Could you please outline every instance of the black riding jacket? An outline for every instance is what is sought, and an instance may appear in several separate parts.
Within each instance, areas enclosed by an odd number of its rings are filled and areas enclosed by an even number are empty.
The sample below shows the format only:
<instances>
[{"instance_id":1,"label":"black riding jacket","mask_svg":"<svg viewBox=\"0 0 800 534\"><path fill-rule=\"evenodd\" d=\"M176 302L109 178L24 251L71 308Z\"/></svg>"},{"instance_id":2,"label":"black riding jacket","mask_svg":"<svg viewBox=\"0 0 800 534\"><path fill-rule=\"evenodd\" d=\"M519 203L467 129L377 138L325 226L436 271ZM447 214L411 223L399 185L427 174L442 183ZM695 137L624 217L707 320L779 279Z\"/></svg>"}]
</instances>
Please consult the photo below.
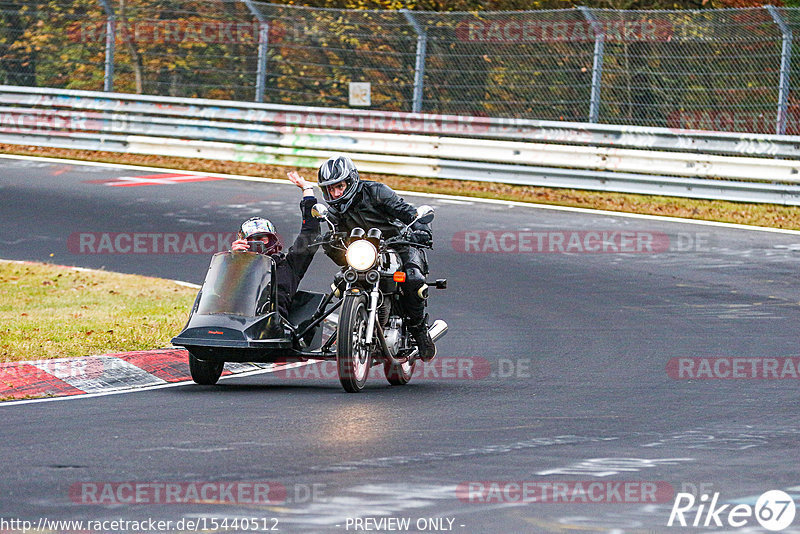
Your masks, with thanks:
<instances>
[{"instance_id":1,"label":"black riding jacket","mask_svg":"<svg viewBox=\"0 0 800 534\"><path fill-rule=\"evenodd\" d=\"M339 211L335 205L330 206L330 218L337 225L337 230L349 233L354 227L359 227L367 231L372 228L380 229L384 238L396 237L405 225L411 222L416 216L416 208L406 202L400 197L388 186L382 183L364 180L360 182L359 188L347 210L343 212ZM430 225L426 224L416 223L411 227L415 231L426 231L429 239L431 235Z\"/></svg>"},{"instance_id":2,"label":"black riding jacket","mask_svg":"<svg viewBox=\"0 0 800 534\"><path fill-rule=\"evenodd\" d=\"M320 221L311 215L311 209L318 200L313 197L303 197L300 203L302 218L302 227L293 244L286 253L281 253L272 255L276 262L276 273L278 288L278 307L282 317L287 317L291 301L301 281L312 261L318 246L309 246L320 235Z\"/></svg>"},{"instance_id":3,"label":"black riding jacket","mask_svg":"<svg viewBox=\"0 0 800 534\"><path fill-rule=\"evenodd\" d=\"M352 201L344 213L334 206L330 208L331 219L336 225L338 231L350 233L353 228L359 227L367 231L371 228L379 228L384 238L396 237L404 227L416 218L416 208L403 200L388 186L378 182L362 181ZM424 284L427 267L424 254L414 247L403 246L398 248L408 279L400 286L404 288L403 307L410 324L415 325L422 324L424 317L425 300L417 294L417 290ZM431 225L417 222L411 227L413 234L412 239L420 243L432 241ZM337 249L326 247L325 253L339 265L345 265L344 254Z\"/></svg>"}]
</instances>

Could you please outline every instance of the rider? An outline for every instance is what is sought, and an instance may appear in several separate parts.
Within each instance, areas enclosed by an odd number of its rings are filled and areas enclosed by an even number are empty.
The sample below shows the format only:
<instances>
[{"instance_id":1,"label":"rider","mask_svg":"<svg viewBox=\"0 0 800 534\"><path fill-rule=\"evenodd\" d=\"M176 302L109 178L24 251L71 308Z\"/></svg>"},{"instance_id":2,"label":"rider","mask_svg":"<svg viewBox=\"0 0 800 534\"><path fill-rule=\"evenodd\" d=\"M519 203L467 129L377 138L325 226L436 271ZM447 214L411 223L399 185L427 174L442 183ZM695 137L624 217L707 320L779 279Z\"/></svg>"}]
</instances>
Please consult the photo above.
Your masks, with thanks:
<instances>
[{"instance_id":1,"label":"rider","mask_svg":"<svg viewBox=\"0 0 800 534\"><path fill-rule=\"evenodd\" d=\"M297 172L293 171L287 174L290 180L304 191L300 204L302 219L301 230L287 253L281 253L282 247L274 226L268 219L253 217L242 223L237 235L237 239L232 244L232 251L246 251L250 249L248 241L262 241L265 245L262 253L272 256L276 263L276 271L278 295L278 309L282 317L287 318L291 301L317 250L317 246L309 246L320 233L320 221L311 215L311 209L317 201L313 193L312 184L304 179Z\"/></svg>"},{"instance_id":2,"label":"rider","mask_svg":"<svg viewBox=\"0 0 800 534\"><path fill-rule=\"evenodd\" d=\"M398 235L405 224L410 223L416 216L416 209L401 198L387 185L377 182L361 180L353 162L348 156L333 156L318 169L318 182L325 201L330 206L329 215L339 231L349 232L357 226L363 229L378 228L386 238ZM401 284L402 293L401 302L407 318L410 332L416 341L422 361L429 361L436 355L436 348L428 332L425 298L420 294L423 289L427 272L426 261L419 248L406 246L398 248L407 280ZM421 244L431 244L432 236L430 225L415 222L409 240ZM333 249L326 248L326 253L338 264L343 265L343 258Z\"/></svg>"}]
</instances>

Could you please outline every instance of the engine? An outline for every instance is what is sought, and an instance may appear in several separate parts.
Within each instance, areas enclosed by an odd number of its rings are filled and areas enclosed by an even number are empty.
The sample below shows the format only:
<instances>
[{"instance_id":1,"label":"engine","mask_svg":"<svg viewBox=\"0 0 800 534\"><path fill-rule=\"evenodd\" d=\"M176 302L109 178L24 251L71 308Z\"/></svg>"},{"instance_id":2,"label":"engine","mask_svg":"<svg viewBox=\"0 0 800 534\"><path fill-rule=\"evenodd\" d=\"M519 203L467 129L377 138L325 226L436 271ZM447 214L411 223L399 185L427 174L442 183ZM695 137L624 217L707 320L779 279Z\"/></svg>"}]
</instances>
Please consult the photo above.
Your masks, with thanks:
<instances>
[{"instance_id":1,"label":"engine","mask_svg":"<svg viewBox=\"0 0 800 534\"><path fill-rule=\"evenodd\" d=\"M389 322L387 326L384 330L384 335L388 349L393 357L397 355L403 347L403 342L402 329L403 323L402 318L394 316L394 317L389 318Z\"/></svg>"}]
</instances>

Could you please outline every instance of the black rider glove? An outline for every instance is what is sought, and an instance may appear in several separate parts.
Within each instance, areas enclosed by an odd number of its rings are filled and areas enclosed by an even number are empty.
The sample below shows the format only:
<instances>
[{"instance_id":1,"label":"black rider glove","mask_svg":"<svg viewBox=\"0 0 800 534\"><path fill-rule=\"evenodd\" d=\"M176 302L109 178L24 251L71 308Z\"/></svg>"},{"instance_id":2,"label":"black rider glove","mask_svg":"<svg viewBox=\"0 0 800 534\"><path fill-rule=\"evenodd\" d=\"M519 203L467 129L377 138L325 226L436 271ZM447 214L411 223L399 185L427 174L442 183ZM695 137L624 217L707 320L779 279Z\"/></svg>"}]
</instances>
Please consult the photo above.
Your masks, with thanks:
<instances>
[{"instance_id":1,"label":"black rider glove","mask_svg":"<svg viewBox=\"0 0 800 534\"><path fill-rule=\"evenodd\" d=\"M432 233L426 230L415 230L410 233L409 237L409 241L422 245L432 245Z\"/></svg>"},{"instance_id":2,"label":"black rider glove","mask_svg":"<svg viewBox=\"0 0 800 534\"><path fill-rule=\"evenodd\" d=\"M333 243L327 242L330 240L332 233L328 232L323 236L324 240L322 247L325 254L330 258L338 265L342 266L346 264L345 253L344 251L336 247Z\"/></svg>"}]
</instances>

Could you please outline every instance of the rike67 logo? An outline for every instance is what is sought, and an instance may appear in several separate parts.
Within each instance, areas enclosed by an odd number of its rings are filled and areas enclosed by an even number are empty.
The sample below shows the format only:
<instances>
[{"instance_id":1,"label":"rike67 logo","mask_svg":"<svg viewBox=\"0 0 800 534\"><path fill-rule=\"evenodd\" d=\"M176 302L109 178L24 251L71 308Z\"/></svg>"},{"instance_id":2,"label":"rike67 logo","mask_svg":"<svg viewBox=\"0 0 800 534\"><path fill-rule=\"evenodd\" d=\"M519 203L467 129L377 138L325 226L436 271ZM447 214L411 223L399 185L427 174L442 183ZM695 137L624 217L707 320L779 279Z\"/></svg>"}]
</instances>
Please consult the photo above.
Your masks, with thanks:
<instances>
[{"instance_id":1,"label":"rike67 logo","mask_svg":"<svg viewBox=\"0 0 800 534\"><path fill-rule=\"evenodd\" d=\"M718 491L711 496L703 493L698 500L690 493L677 493L671 512L666 526L719 527L727 526L734 527L742 527L748 524L753 518L765 529L771 531L781 531L790 526L795 518L796 505L791 495L779 490L770 490L759 496L754 505L743 503L734 504L730 503L720 505Z\"/></svg>"}]
</instances>

